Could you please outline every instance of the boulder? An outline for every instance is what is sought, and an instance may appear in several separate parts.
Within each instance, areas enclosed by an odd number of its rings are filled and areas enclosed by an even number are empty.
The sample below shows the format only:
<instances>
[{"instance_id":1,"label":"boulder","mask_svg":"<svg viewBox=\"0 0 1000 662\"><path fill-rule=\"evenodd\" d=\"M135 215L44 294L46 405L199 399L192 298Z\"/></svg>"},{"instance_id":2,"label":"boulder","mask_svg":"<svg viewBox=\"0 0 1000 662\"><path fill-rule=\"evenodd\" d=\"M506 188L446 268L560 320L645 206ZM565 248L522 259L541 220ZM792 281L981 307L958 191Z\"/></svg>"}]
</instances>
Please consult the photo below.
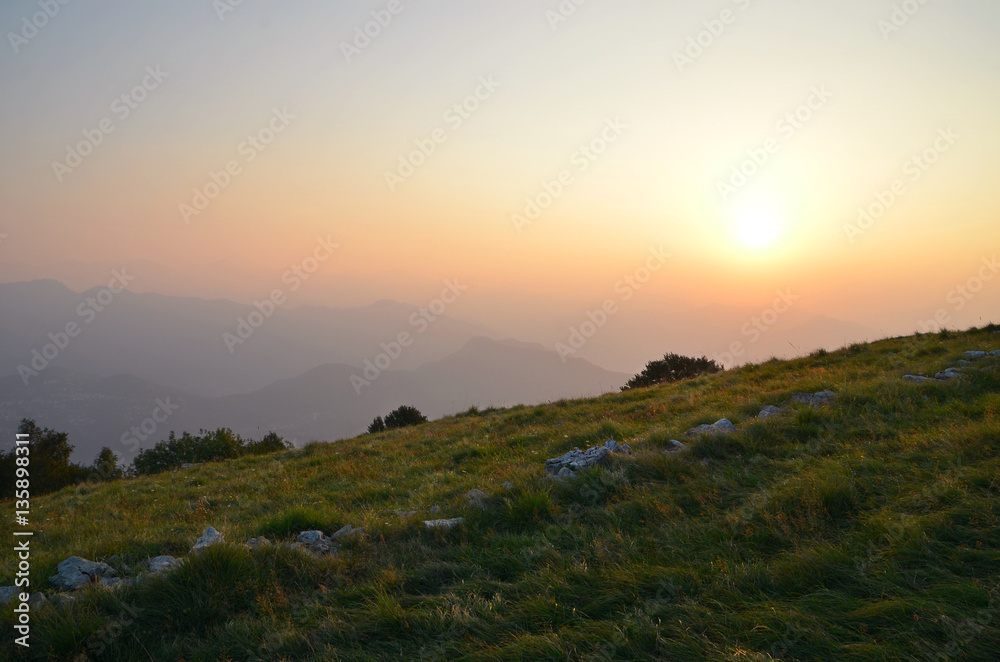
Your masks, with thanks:
<instances>
[{"instance_id":1,"label":"boulder","mask_svg":"<svg viewBox=\"0 0 1000 662\"><path fill-rule=\"evenodd\" d=\"M833 401L838 395L834 392L828 390L812 394L797 393L792 396L792 401L801 404L806 404L815 407L823 406Z\"/></svg>"},{"instance_id":2,"label":"boulder","mask_svg":"<svg viewBox=\"0 0 1000 662\"><path fill-rule=\"evenodd\" d=\"M682 452L688 450L688 447L684 444L678 441L674 440L670 440L669 444L667 449L663 451L663 454L674 454Z\"/></svg>"},{"instance_id":3,"label":"boulder","mask_svg":"<svg viewBox=\"0 0 1000 662\"><path fill-rule=\"evenodd\" d=\"M113 577L116 573L111 567L104 563L90 561L76 556L72 556L60 563L57 568L57 574L50 578L49 582L58 588L64 590L78 590L99 581L103 577Z\"/></svg>"},{"instance_id":4,"label":"boulder","mask_svg":"<svg viewBox=\"0 0 1000 662\"><path fill-rule=\"evenodd\" d=\"M705 424L689 429L684 435L688 437L696 437L702 435L716 436L735 432L736 428L734 424L727 419L724 418L711 425Z\"/></svg>"},{"instance_id":5,"label":"boulder","mask_svg":"<svg viewBox=\"0 0 1000 662\"><path fill-rule=\"evenodd\" d=\"M347 524L329 537L334 541L353 536L359 537L364 534L364 528L355 528L348 524Z\"/></svg>"},{"instance_id":6,"label":"boulder","mask_svg":"<svg viewBox=\"0 0 1000 662\"><path fill-rule=\"evenodd\" d=\"M31 594L28 601L29 606L36 609L46 606L51 604L48 599L42 592L36 592Z\"/></svg>"},{"instance_id":7,"label":"boulder","mask_svg":"<svg viewBox=\"0 0 1000 662\"><path fill-rule=\"evenodd\" d=\"M909 382L918 383L936 383L939 381L935 379L923 376L915 375L904 375L902 379Z\"/></svg>"},{"instance_id":8,"label":"boulder","mask_svg":"<svg viewBox=\"0 0 1000 662\"><path fill-rule=\"evenodd\" d=\"M758 418L765 419L779 414L783 411L780 408L772 405L767 405L762 408L758 414Z\"/></svg>"},{"instance_id":9,"label":"boulder","mask_svg":"<svg viewBox=\"0 0 1000 662\"><path fill-rule=\"evenodd\" d=\"M1000 357L1000 350L995 350L991 352L990 351L990 356L995 357Z\"/></svg>"},{"instance_id":10,"label":"boulder","mask_svg":"<svg viewBox=\"0 0 1000 662\"><path fill-rule=\"evenodd\" d=\"M450 530L465 522L465 518L457 517L459 518L430 520L424 521L424 524L427 529L441 529Z\"/></svg>"},{"instance_id":11,"label":"boulder","mask_svg":"<svg viewBox=\"0 0 1000 662\"><path fill-rule=\"evenodd\" d=\"M965 360L972 361L978 360L984 358L988 354L984 351L967 351L963 353L963 357Z\"/></svg>"},{"instance_id":12,"label":"boulder","mask_svg":"<svg viewBox=\"0 0 1000 662\"><path fill-rule=\"evenodd\" d=\"M319 555L326 554L330 552L333 546L332 541L325 536L322 531L314 530L301 532L296 539L300 546L313 553Z\"/></svg>"},{"instance_id":13,"label":"boulder","mask_svg":"<svg viewBox=\"0 0 1000 662\"><path fill-rule=\"evenodd\" d=\"M196 552L214 545L224 543L224 535L212 527L208 527L200 538L196 542L191 552Z\"/></svg>"},{"instance_id":14,"label":"boulder","mask_svg":"<svg viewBox=\"0 0 1000 662\"><path fill-rule=\"evenodd\" d=\"M935 377L938 380L949 380L956 379L961 377L961 373L954 368L949 368L945 370L936 374Z\"/></svg>"},{"instance_id":15,"label":"boulder","mask_svg":"<svg viewBox=\"0 0 1000 662\"><path fill-rule=\"evenodd\" d=\"M273 543L265 537L251 537L243 546L251 550L256 550L261 548L273 546Z\"/></svg>"},{"instance_id":16,"label":"boulder","mask_svg":"<svg viewBox=\"0 0 1000 662\"><path fill-rule=\"evenodd\" d=\"M477 489L473 489L466 494L466 498L469 504L480 509L486 509L488 497L482 490Z\"/></svg>"},{"instance_id":17,"label":"boulder","mask_svg":"<svg viewBox=\"0 0 1000 662\"><path fill-rule=\"evenodd\" d=\"M149 565L149 571L154 574L156 574L170 571L178 567L182 564L182 561L172 556L166 555L161 555L150 560Z\"/></svg>"},{"instance_id":18,"label":"boulder","mask_svg":"<svg viewBox=\"0 0 1000 662\"><path fill-rule=\"evenodd\" d=\"M18 596L21 591L17 586L8 586L6 587L0 587L0 605L5 605L18 599Z\"/></svg>"}]
</instances>

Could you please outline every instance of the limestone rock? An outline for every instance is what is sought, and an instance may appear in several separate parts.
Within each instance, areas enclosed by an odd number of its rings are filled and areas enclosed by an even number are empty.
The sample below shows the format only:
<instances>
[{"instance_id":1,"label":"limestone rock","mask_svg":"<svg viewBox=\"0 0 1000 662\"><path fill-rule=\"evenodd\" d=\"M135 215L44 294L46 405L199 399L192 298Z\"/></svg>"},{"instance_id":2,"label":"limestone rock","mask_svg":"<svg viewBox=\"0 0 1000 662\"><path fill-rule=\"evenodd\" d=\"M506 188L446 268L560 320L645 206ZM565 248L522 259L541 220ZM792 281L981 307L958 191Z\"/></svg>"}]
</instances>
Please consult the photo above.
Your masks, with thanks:
<instances>
[{"instance_id":1,"label":"limestone rock","mask_svg":"<svg viewBox=\"0 0 1000 662\"><path fill-rule=\"evenodd\" d=\"M675 440L670 440L669 444L667 449L663 451L663 454L674 454L682 452L688 450L688 447L684 444L680 442Z\"/></svg>"},{"instance_id":2,"label":"limestone rock","mask_svg":"<svg viewBox=\"0 0 1000 662\"><path fill-rule=\"evenodd\" d=\"M935 377L938 380L949 380L956 379L961 377L961 373L954 368L949 368L945 370L936 374Z\"/></svg>"},{"instance_id":3,"label":"limestone rock","mask_svg":"<svg viewBox=\"0 0 1000 662\"><path fill-rule=\"evenodd\" d=\"M923 376L915 375L904 375L902 379L909 382L918 383L936 383L939 381L935 379Z\"/></svg>"},{"instance_id":4,"label":"limestone rock","mask_svg":"<svg viewBox=\"0 0 1000 662\"><path fill-rule=\"evenodd\" d=\"M149 571L154 574L170 571L178 567L182 564L182 561L170 555L163 555L152 558L149 563Z\"/></svg>"},{"instance_id":5,"label":"limestone rock","mask_svg":"<svg viewBox=\"0 0 1000 662\"><path fill-rule=\"evenodd\" d=\"M779 414L783 411L780 408L772 405L767 405L762 408L758 414L758 418L765 419Z\"/></svg>"},{"instance_id":6,"label":"limestone rock","mask_svg":"<svg viewBox=\"0 0 1000 662\"><path fill-rule=\"evenodd\" d=\"M105 563L90 561L73 555L60 563L57 568L57 574L49 579L50 583L63 590L78 590L98 581L103 577L114 577L115 571Z\"/></svg>"},{"instance_id":7,"label":"limestone rock","mask_svg":"<svg viewBox=\"0 0 1000 662\"><path fill-rule=\"evenodd\" d=\"M715 436L732 433L736 431L735 425L729 419L724 418L713 424L704 424L688 430L684 435L688 437L696 437L700 435L704 435Z\"/></svg>"},{"instance_id":8,"label":"limestone rock","mask_svg":"<svg viewBox=\"0 0 1000 662\"><path fill-rule=\"evenodd\" d=\"M331 539L336 541L348 537L359 537L364 534L364 528L355 528L348 524L347 524L329 537Z\"/></svg>"},{"instance_id":9,"label":"limestone rock","mask_svg":"<svg viewBox=\"0 0 1000 662\"><path fill-rule=\"evenodd\" d=\"M457 517L459 518L431 520L424 521L424 524L427 529L441 529L450 530L465 522L465 518Z\"/></svg>"},{"instance_id":10,"label":"limestone rock","mask_svg":"<svg viewBox=\"0 0 1000 662\"><path fill-rule=\"evenodd\" d=\"M487 506L488 496L481 490L477 489L473 489L466 494L466 499L471 505L480 509L485 509Z\"/></svg>"},{"instance_id":11,"label":"limestone rock","mask_svg":"<svg viewBox=\"0 0 1000 662\"><path fill-rule=\"evenodd\" d=\"M224 535L212 527L208 527L205 532L196 542L191 552L196 552L214 545L224 543Z\"/></svg>"},{"instance_id":12,"label":"limestone rock","mask_svg":"<svg viewBox=\"0 0 1000 662\"><path fill-rule=\"evenodd\" d=\"M243 545L250 550L256 550L261 548L273 546L273 543L265 537L252 537Z\"/></svg>"}]
</instances>

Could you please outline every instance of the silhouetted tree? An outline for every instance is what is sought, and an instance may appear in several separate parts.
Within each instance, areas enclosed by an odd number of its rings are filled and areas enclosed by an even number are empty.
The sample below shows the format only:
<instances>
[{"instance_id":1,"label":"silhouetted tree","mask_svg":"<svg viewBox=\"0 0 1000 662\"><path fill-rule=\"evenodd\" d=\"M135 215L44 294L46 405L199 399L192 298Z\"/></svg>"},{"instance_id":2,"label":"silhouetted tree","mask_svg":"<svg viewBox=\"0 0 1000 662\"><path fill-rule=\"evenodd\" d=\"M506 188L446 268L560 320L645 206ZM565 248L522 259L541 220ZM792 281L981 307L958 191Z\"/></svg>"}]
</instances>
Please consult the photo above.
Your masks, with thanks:
<instances>
[{"instance_id":1,"label":"silhouetted tree","mask_svg":"<svg viewBox=\"0 0 1000 662\"><path fill-rule=\"evenodd\" d=\"M623 387L622 391L692 378L705 374L715 373L724 369L720 365L706 357L696 358L669 353L661 360L648 362L643 372L635 376Z\"/></svg>"},{"instance_id":2,"label":"silhouetted tree","mask_svg":"<svg viewBox=\"0 0 1000 662\"><path fill-rule=\"evenodd\" d=\"M413 407L409 406L401 406L386 416L384 422L386 429L398 429L418 425L424 423L428 420L420 411Z\"/></svg>"},{"instance_id":3,"label":"silhouetted tree","mask_svg":"<svg viewBox=\"0 0 1000 662\"><path fill-rule=\"evenodd\" d=\"M377 416L369 426L368 429L368 434L373 434L385 431L386 427L384 420L381 416Z\"/></svg>"}]
</instances>

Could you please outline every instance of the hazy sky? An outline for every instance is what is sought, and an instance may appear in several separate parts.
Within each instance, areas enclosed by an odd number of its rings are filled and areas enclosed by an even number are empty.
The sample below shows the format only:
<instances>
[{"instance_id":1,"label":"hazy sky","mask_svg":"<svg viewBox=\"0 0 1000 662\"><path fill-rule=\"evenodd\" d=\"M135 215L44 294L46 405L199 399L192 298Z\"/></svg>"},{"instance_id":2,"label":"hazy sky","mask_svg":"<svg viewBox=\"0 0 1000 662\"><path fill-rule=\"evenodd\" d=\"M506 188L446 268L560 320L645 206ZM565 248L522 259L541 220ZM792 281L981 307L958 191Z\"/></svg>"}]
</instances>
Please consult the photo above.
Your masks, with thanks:
<instances>
[{"instance_id":1,"label":"hazy sky","mask_svg":"<svg viewBox=\"0 0 1000 662\"><path fill-rule=\"evenodd\" d=\"M647 307L668 296L700 303L751 304L772 299L775 288L796 288L812 311L859 318L877 309L900 310L899 326L912 330L913 315L947 306L948 294L998 251L1000 164L1000 4L995 1L745 0L734 1L568 0L409 0L370 2L228 0L10 1L0 4L0 25L6 36L0 52L0 209L0 260L38 263L155 261L191 274L218 260L272 274L310 255L318 235L341 244L325 275L395 272L371 297L412 298L410 283L460 277L483 290L500 288L583 301L601 299L661 246L672 258L642 294ZM998 277L963 311L970 314L1000 300ZM195 189L214 194L212 174L225 185L197 216ZM857 226L858 208L884 205L885 214ZM529 224L533 215L526 197L548 207ZM734 167L753 173L733 180ZM420 166L400 169L401 157Z\"/></svg>"}]
</instances>

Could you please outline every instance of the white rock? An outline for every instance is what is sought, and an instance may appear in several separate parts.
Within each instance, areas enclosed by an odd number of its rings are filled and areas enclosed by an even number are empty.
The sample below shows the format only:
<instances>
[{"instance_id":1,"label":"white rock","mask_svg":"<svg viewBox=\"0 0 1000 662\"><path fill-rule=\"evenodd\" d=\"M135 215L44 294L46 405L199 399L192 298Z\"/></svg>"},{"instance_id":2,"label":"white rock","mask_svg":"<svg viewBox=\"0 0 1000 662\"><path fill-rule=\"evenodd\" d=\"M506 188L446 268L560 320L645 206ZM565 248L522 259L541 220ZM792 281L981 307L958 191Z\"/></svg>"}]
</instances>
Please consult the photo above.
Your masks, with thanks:
<instances>
[{"instance_id":1,"label":"white rock","mask_svg":"<svg viewBox=\"0 0 1000 662\"><path fill-rule=\"evenodd\" d=\"M253 550L259 549L265 547L270 547L274 545L270 540L265 537L251 537L244 545L244 547Z\"/></svg>"},{"instance_id":2,"label":"white rock","mask_svg":"<svg viewBox=\"0 0 1000 662\"><path fill-rule=\"evenodd\" d=\"M225 542L223 534L212 527L208 527L200 538L196 542L191 551L199 551L208 547Z\"/></svg>"},{"instance_id":3,"label":"white rock","mask_svg":"<svg viewBox=\"0 0 1000 662\"><path fill-rule=\"evenodd\" d=\"M72 556L60 563L57 568L57 574L50 578L49 582L58 588L66 590L78 590L98 581L104 576L113 577L116 572L106 564L87 560L76 556Z\"/></svg>"},{"instance_id":4,"label":"white rock","mask_svg":"<svg viewBox=\"0 0 1000 662\"><path fill-rule=\"evenodd\" d=\"M936 383L939 381L935 379L923 376L915 375L904 375L902 379L909 382L918 383Z\"/></svg>"},{"instance_id":5,"label":"white rock","mask_svg":"<svg viewBox=\"0 0 1000 662\"><path fill-rule=\"evenodd\" d=\"M17 586L8 586L6 587L0 587L0 605L5 605L18 599L19 594L21 591Z\"/></svg>"},{"instance_id":6,"label":"white rock","mask_svg":"<svg viewBox=\"0 0 1000 662\"><path fill-rule=\"evenodd\" d=\"M424 524L427 529L451 529L465 522L465 518L457 517L459 518L431 520L424 521Z\"/></svg>"},{"instance_id":7,"label":"white rock","mask_svg":"<svg viewBox=\"0 0 1000 662\"><path fill-rule=\"evenodd\" d=\"M674 454L682 452L688 450L688 447L684 444L678 441L674 440L670 440L667 450L663 451L664 454Z\"/></svg>"},{"instance_id":8,"label":"white rock","mask_svg":"<svg viewBox=\"0 0 1000 662\"><path fill-rule=\"evenodd\" d=\"M963 358L967 360L972 361L978 360L985 357L988 354L984 351L967 351L963 353Z\"/></svg>"},{"instance_id":9,"label":"white rock","mask_svg":"<svg viewBox=\"0 0 1000 662\"><path fill-rule=\"evenodd\" d=\"M361 536L364 532L364 528L355 528L348 524L347 524L329 537L333 540L338 540L350 536Z\"/></svg>"},{"instance_id":10,"label":"white rock","mask_svg":"<svg viewBox=\"0 0 1000 662\"><path fill-rule=\"evenodd\" d=\"M767 405L762 408L758 414L758 418L764 419L768 418L772 416L779 415L782 411L780 408L772 405Z\"/></svg>"},{"instance_id":11,"label":"white rock","mask_svg":"<svg viewBox=\"0 0 1000 662\"><path fill-rule=\"evenodd\" d=\"M719 436L717 435L729 434L736 431L735 425L729 419L724 418L711 425L705 424L689 429L684 436L695 437L700 435Z\"/></svg>"},{"instance_id":12,"label":"white rock","mask_svg":"<svg viewBox=\"0 0 1000 662\"><path fill-rule=\"evenodd\" d=\"M170 571L178 567L182 564L182 561L170 555L161 555L151 559L149 563L149 571L154 574Z\"/></svg>"},{"instance_id":13,"label":"white rock","mask_svg":"<svg viewBox=\"0 0 1000 662\"><path fill-rule=\"evenodd\" d=\"M482 491L478 489L473 489L466 494L466 498L470 504L481 509L486 509L486 501L488 500L488 496Z\"/></svg>"},{"instance_id":14,"label":"white rock","mask_svg":"<svg viewBox=\"0 0 1000 662\"><path fill-rule=\"evenodd\" d=\"M950 380L959 378L962 376L961 373L954 368L949 368L944 371L940 372L935 375L935 378L939 380Z\"/></svg>"}]
</instances>

